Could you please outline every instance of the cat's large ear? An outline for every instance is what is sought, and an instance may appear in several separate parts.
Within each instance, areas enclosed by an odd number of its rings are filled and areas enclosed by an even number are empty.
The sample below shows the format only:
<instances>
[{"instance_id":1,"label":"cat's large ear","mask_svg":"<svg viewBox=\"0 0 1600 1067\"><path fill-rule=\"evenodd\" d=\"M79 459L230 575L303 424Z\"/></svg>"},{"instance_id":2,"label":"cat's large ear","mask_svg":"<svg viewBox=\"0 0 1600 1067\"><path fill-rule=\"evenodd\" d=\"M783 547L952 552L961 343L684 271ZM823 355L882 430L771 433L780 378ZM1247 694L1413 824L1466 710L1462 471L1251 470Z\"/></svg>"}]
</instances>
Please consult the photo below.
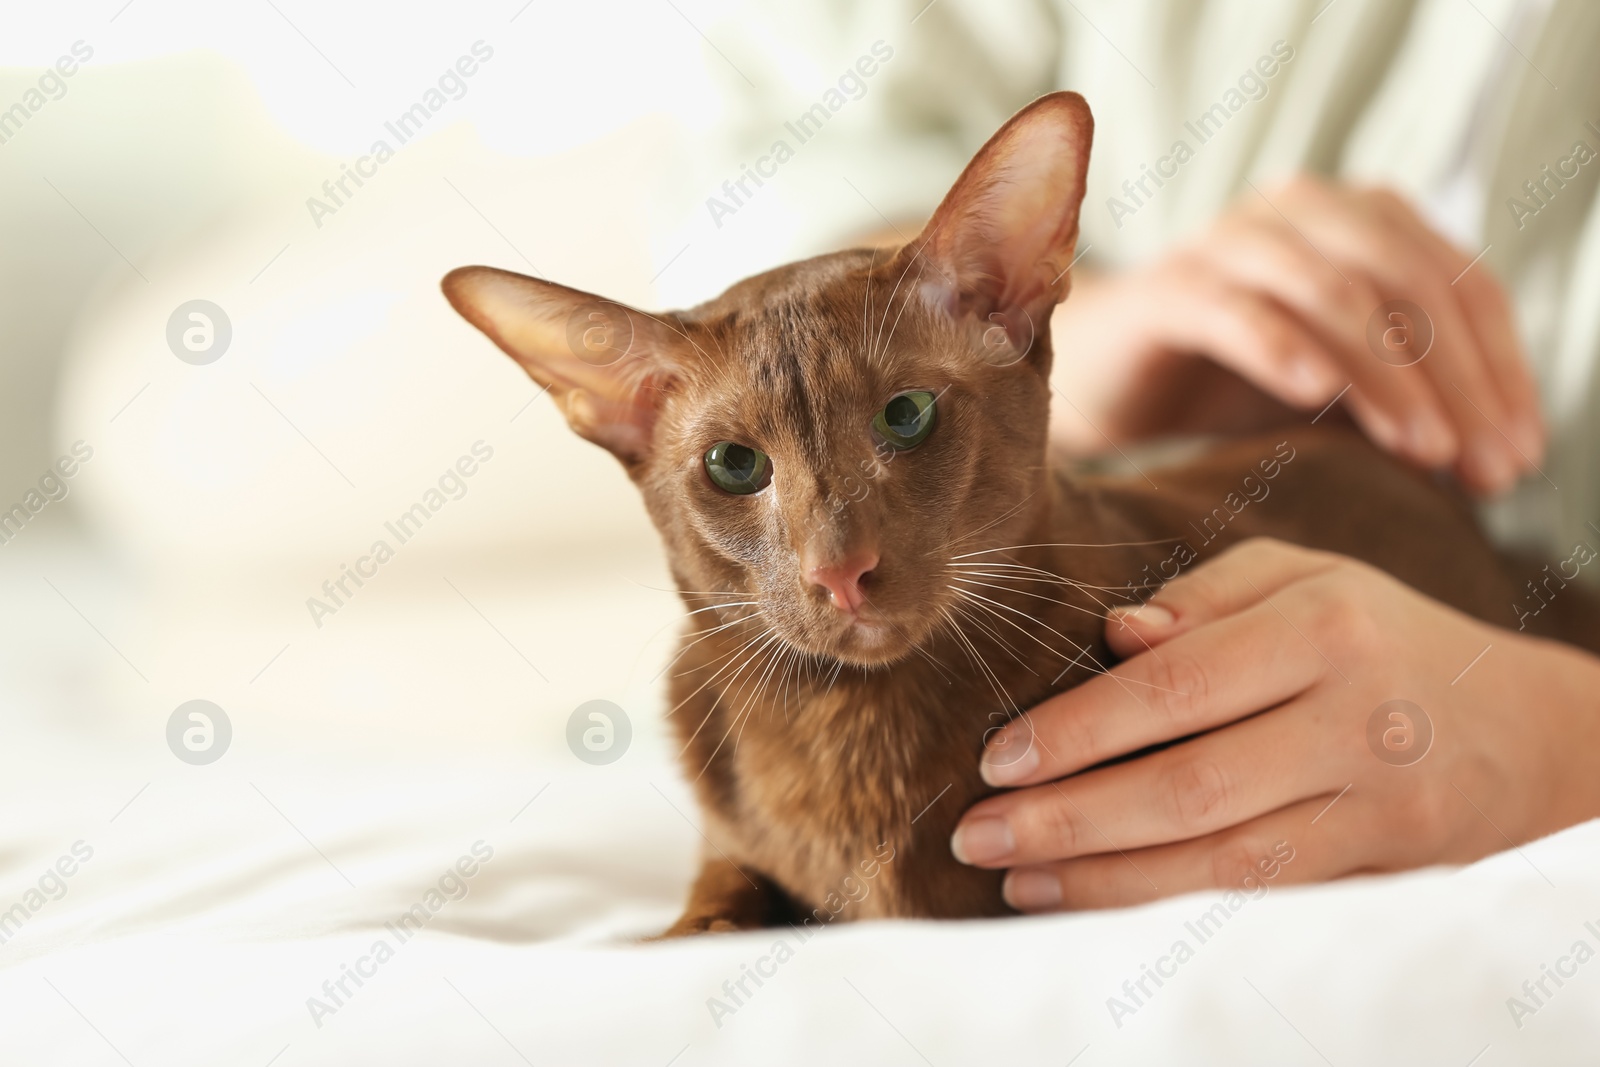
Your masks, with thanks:
<instances>
[{"instance_id":1,"label":"cat's large ear","mask_svg":"<svg viewBox=\"0 0 1600 1067\"><path fill-rule=\"evenodd\" d=\"M445 295L458 312L516 360L534 380L547 387L575 433L615 453L626 465L635 465L646 457L662 391L671 378L678 334L663 319L562 285L488 267L470 266L451 271L440 284Z\"/></svg>"},{"instance_id":2,"label":"cat's large ear","mask_svg":"<svg viewBox=\"0 0 1600 1067\"><path fill-rule=\"evenodd\" d=\"M1032 102L1004 124L971 160L920 236L907 245L907 253L927 258L920 285L925 296L956 318L978 322L992 335L995 325L1003 328L1020 359L1031 344L1035 326L1042 330L1055 304L1065 298L1069 286L1068 269L1074 257L1093 129L1092 115L1083 97L1071 92L1055 92Z\"/></svg>"}]
</instances>

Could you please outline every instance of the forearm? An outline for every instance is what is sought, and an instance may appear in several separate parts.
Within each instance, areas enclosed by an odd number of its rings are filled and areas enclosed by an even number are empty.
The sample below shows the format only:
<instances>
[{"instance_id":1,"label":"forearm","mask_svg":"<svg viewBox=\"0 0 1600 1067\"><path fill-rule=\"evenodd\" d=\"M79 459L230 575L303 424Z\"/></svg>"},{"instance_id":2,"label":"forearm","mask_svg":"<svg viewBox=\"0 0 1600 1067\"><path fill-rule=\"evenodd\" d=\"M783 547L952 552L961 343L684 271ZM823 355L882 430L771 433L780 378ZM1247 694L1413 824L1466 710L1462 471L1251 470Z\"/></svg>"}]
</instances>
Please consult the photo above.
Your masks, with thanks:
<instances>
[{"instance_id":1,"label":"forearm","mask_svg":"<svg viewBox=\"0 0 1600 1067\"><path fill-rule=\"evenodd\" d=\"M1560 641L1507 635L1527 646L1520 711L1514 726L1519 741L1542 748L1541 764L1550 772L1525 782L1508 783L1509 790L1532 794L1525 839L1532 839L1600 816L1600 657Z\"/></svg>"}]
</instances>

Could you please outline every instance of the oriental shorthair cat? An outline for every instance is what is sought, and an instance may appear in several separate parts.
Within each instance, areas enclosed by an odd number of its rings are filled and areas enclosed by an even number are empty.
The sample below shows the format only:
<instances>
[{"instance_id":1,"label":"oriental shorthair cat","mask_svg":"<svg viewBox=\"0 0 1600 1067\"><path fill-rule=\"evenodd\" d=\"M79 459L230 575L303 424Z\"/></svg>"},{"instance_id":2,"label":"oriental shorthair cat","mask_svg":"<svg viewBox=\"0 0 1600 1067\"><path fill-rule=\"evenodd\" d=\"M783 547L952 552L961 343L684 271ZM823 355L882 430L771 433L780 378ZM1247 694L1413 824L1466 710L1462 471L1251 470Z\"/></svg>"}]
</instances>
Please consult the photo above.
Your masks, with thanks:
<instances>
[{"instance_id":1,"label":"oriental shorthair cat","mask_svg":"<svg viewBox=\"0 0 1600 1067\"><path fill-rule=\"evenodd\" d=\"M1091 113L1076 93L1045 95L1009 120L972 159L921 234L900 248L840 251L759 274L690 310L650 314L560 285L482 266L456 269L442 283L450 303L548 390L576 433L614 453L644 496L688 612L667 703L711 847L673 935L832 918L1004 915L1000 871L961 866L948 846L958 815L987 792L978 765L986 733L1034 704L1112 664L1103 636L1107 608L1144 598L1168 579L1248 537L1269 536L1362 559L1456 609L1509 626L1520 574L1490 548L1458 495L1381 454L1350 430L1311 426L1226 445L1161 473L1159 490L1144 479L1092 476L1047 456L1052 308L1067 296L1092 135ZM1535 620L1554 633L1581 625L1548 611Z\"/></svg>"}]
</instances>

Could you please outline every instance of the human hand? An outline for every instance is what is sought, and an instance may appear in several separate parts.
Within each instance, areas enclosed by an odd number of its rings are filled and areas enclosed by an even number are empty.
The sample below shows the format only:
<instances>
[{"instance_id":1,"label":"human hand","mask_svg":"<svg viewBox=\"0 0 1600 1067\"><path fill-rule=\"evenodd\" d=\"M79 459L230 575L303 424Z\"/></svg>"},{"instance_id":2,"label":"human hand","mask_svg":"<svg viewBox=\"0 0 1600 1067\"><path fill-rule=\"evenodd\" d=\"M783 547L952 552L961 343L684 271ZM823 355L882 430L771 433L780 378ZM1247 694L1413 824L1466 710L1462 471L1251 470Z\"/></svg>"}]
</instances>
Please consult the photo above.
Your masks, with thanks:
<instances>
[{"instance_id":1,"label":"human hand","mask_svg":"<svg viewBox=\"0 0 1600 1067\"><path fill-rule=\"evenodd\" d=\"M1274 866L1278 884L1471 860L1600 814L1599 661L1571 647L1494 628L1438 603L1362 562L1262 539L1244 543L1168 584L1140 609L1112 615L1106 635L1115 652L1132 657L1083 685L1045 701L989 739L981 769L992 785L1026 787L986 798L967 811L951 842L957 859L985 868L1009 868L1004 896L1019 911L1118 906L1205 888L1236 888L1286 841L1294 862ZM1399 698L1423 709L1411 724L1413 749L1391 750L1405 724L1374 712ZM1165 742L1176 744L1115 765L1096 765Z\"/></svg>"},{"instance_id":2,"label":"human hand","mask_svg":"<svg viewBox=\"0 0 1600 1067\"><path fill-rule=\"evenodd\" d=\"M1067 445L1102 448L1101 432L1119 441L1173 431L1234 429L1237 421L1260 424L1238 410L1269 398L1314 413L1340 395L1357 422L1382 447L1424 467L1451 467L1474 492L1498 492L1540 461L1546 437L1535 390L1504 293L1487 269L1434 232L1403 199L1388 190L1352 187L1302 175L1280 185L1246 193L1196 238L1183 242L1148 265L1110 278L1079 280L1052 320L1058 384L1073 406L1057 404L1055 432ZM1379 309L1397 298L1415 302L1433 324L1431 347L1412 365L1426 328ZM1238 388L1241 378L1261 392ZM1232 387L1219 395L1220 378Z\"/></svg>"}]
</instances>

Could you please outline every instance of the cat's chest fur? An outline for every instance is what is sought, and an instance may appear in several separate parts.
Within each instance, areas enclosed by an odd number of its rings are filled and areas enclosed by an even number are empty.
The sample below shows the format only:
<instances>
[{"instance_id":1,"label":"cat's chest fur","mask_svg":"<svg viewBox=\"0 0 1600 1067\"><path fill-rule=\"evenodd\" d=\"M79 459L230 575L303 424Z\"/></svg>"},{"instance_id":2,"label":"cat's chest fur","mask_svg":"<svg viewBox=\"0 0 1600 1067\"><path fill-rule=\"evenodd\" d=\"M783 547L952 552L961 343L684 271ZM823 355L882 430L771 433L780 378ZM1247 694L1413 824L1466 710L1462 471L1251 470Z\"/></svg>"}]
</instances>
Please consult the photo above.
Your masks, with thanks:
<instances>
[{"instance_id":1,"label":"cat's chest fur","mask_svg":"<svg viewBox=\"0 0 1600 1067\"><path fill-rule=\"evenodd\" d=\"M988 732L1068 681L1061 649L1077 652L1067 639L1048 647L1030 641L1020 628L1000 637L1007 624L991 618L991 631L937 642L920 655L884 670L766 674L752 666L758 682L699 685L727 663L728 648L695 646L674 676L674 724L686 744L683 761L709 817L708 836L734 863L764 872L782 886L800 917L822 908L830 920L899 916L954 917L1005 913L998 889L1003 872L964 867L950 855L949 838L960 815L972 803L993 790L980 780L979 759ZM1089 642L1091 661L1101 658L1094 626L1073 619L1074 608L1046 603L1026 611L1073 642Z\"/></svg>"}]
</instances>

